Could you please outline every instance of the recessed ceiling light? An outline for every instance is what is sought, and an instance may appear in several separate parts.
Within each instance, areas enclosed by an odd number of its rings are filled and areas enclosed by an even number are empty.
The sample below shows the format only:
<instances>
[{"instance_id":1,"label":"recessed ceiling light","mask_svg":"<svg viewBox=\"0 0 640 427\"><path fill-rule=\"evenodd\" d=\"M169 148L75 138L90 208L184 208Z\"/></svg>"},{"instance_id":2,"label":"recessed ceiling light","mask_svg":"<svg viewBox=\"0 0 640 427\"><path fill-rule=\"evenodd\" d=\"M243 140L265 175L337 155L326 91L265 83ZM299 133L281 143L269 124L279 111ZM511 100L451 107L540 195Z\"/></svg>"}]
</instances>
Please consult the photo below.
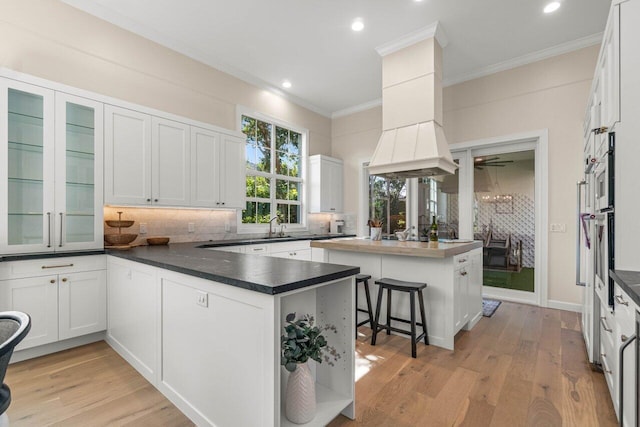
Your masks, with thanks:
<instances>
[{"instance_id":1,"label":"recessed ceiling light","mask_svg":"<svg viewBox=\"0 0 640 427\"><path fill-rule=\"evenodd\" d=\"M282 87L287 88L287 89L292 87L292 83L288 80L284 80L282 83Z\"/></svg>"},{"instance_id":2,"label":"recessed ceiling light","mask_svg":"<svg viewBox=\"0 0 640 427\"><path fill-rule=\"evenodd\" d=\"M354 31L358 32L363 30L364 28L364 24L361 18L356 18L352 23L351 27L353 31Z\"/></svg>"},{"instance_id":3,"label":"recessed ceiling light","mask_svg":"<svg viewBox=\"0 0 640 427\"><path fill-rule=\"evenodd\" d=\"M544 13L548 14L554 12L559 9L561 5L560 2L556 1L555 1L547 4L543 9Z\"/></svg>"}]
</instances>

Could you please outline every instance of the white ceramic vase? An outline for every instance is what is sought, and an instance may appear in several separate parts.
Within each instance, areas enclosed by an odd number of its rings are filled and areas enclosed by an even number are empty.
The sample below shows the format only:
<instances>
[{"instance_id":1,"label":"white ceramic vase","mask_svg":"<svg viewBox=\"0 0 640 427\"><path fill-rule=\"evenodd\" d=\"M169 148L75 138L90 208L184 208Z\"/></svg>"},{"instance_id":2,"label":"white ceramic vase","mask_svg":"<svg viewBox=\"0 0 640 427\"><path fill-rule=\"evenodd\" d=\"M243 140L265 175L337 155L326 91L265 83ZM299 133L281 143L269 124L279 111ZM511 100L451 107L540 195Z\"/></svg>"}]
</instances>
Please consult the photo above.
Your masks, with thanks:
<instances>
[{"instance_id":1,"label":"white ceramic vase","mask_svg":"<svg viewBox=\"0 0 640 427\"><path fill-rule=\"evenodd\" d=\"M288 420L297 424L305 424L312 420L316 414L316 405L315 382L307 363L302 363L297 365L297 367L294 372L290 373L286 387L285 406L285 413Z\"/></svg>"}]
</instances>

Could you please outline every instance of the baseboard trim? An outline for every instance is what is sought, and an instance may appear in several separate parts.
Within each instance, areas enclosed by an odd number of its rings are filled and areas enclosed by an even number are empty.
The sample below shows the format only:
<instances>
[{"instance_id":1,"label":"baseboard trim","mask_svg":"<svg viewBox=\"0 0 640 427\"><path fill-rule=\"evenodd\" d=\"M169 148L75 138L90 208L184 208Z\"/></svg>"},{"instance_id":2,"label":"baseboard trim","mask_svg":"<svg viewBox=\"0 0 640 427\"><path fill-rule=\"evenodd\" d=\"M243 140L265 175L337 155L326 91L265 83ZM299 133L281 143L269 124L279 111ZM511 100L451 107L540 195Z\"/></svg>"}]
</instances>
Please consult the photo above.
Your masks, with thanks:
<instances>
[{"instance_id":1,"label":"baseboard trim","mask_svg":"<svg viewBox=\"0 0 640 427\"><path fill-rule=\"evenodd\" d=\"M43 345L22 350L14 351L10 363L14 363L42 356L66 350L88 344L100 341L105 340L106 334L104 331L78 337Z\"/></svg>"},{"instance_id":2,"label":"baseboard trim","mask_svg":"<svg viewBox=\"0 0 640 427\"><path fill-rule=\"evenodd\" d=\"M553 300L548 300L547 305L548 308L556 309L574 312L582 313L582 304L569 303L561 301Z\"/></svg>"}]
</instances>

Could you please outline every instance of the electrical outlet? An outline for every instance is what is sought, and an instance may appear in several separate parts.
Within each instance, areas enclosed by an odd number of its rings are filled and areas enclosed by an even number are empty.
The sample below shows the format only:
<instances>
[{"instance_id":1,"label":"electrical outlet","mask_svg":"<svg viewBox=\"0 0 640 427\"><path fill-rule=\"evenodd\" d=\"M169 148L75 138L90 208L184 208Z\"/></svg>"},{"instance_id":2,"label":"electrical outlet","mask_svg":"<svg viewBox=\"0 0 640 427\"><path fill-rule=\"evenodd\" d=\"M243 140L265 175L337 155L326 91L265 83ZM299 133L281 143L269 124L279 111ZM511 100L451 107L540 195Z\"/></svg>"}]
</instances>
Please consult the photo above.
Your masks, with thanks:
<instances>
[{"instance_id":1,"label":"electrical outlet","mask_svg":"<svg viewBox=\"0 0 640 427\"><path fill-rule=\"evenodd\" d=\"M225 222L225 224L224 228L225 232L230 232L231 228L231 226L229 222Z\"/></svg>"},{"instance_id":2,"label":"electrical outlet","mask_svg":"<svg viewBox=\"0 0 640 427\"><path fill-rule=\"evenodd\" d=\"M195 231L195 224L191 222L189 222L188 225L188 232L190 233L194 233Z\"/></svg>"},{"instance_id":3,"label":"electrical outlet","mask_svg":"<svg viewBox=\"0 0 640 427\"><path fill-rule=\"evenodd\" d=\"M208 295L206 292L198 291L196 292L197 298L197 305L204 307L208 307Z\"/></svg>"},{"instance_id":4,"label":"electrical outlet","mask_svg":"<svg viewBox=\"0 0 640 427\"><path fill-rule=\"evenodd\" d=\"M551 224L550 225L550 231L552 232L561 233L565 233L566 231L566 224L562 223L553 223Z\"/></svg>"},{"instance_id":5,"label":"electrical outlet","mask_svg":"<svg viewBox=\"0 0 640 427\"><path fill-rule=\"evenodd\" d=\"M139 232L141 234L147 234L147 224L145 223L140 223Z\"/></svg>"}]
</instances>

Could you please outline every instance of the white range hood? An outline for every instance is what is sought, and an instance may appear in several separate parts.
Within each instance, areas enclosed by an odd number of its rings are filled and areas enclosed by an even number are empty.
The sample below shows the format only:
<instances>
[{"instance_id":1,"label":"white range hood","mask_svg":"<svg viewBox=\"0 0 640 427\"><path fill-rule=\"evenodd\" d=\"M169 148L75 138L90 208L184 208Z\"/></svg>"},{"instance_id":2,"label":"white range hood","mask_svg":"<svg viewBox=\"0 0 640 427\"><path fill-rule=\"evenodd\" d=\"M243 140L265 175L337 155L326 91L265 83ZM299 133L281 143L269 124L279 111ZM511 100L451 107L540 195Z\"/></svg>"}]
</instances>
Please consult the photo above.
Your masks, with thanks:
<instances>
[{"instance_id":1,"label":"white range hood","mask_svg":"<svg viewBox=\"0 0 640 427\"><path fill-rule=\"evenodd\" d=\"M368 168L369 174L397 178L407 178L451 174L455 173L457 166L453 161L442 127L442 45L447 44L444 36L436 23L430 27L378 48L378 52L383 58L383 131Z\"/></svg>"}]
</instances>

